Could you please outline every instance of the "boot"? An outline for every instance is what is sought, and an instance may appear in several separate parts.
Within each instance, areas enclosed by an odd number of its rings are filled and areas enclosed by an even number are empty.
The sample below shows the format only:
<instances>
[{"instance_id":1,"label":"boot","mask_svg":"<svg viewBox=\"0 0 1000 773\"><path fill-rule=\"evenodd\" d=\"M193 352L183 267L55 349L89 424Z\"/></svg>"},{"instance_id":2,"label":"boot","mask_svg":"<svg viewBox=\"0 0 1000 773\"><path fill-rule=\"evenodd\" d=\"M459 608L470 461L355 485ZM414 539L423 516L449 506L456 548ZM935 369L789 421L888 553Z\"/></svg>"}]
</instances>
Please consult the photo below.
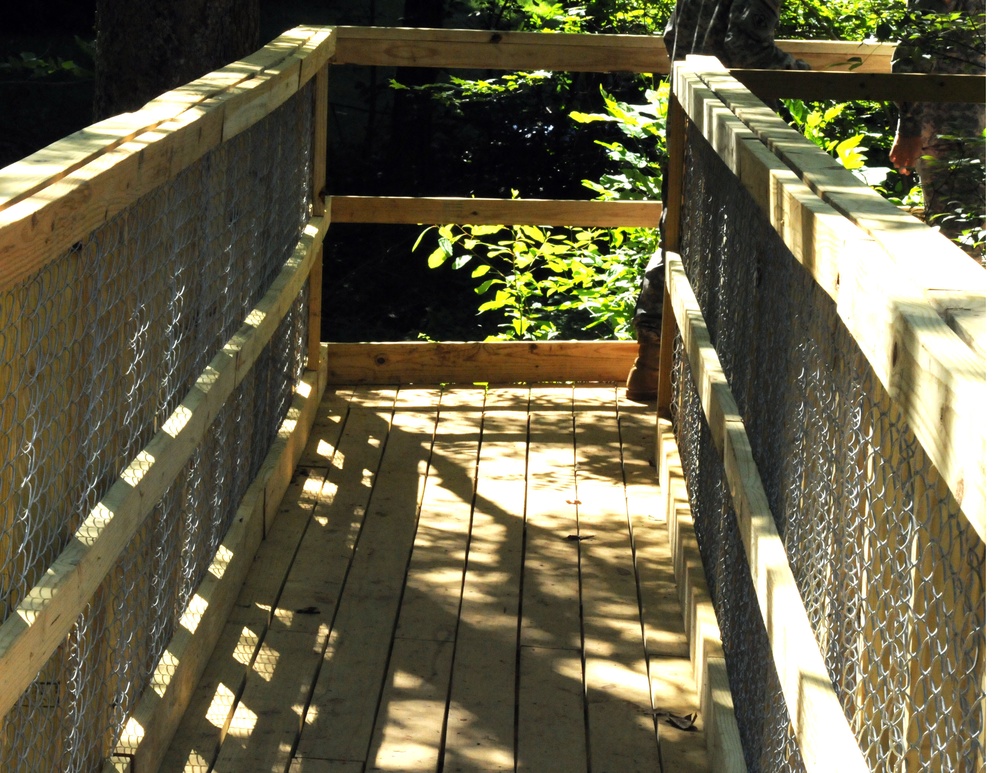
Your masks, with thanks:
<instances>
[{"instance_id":1,"label":"boot","mask_svg":"<svg viewBox=\"0 0 1000 773\"><path fill-rule=\"evenodd\" d=\"M637 402L651 402L656 400L658 392L660 343L659 335L639 329L638 333L639 353L628 375L626 385L626 399Z\"/></svg>"}]
</instances>

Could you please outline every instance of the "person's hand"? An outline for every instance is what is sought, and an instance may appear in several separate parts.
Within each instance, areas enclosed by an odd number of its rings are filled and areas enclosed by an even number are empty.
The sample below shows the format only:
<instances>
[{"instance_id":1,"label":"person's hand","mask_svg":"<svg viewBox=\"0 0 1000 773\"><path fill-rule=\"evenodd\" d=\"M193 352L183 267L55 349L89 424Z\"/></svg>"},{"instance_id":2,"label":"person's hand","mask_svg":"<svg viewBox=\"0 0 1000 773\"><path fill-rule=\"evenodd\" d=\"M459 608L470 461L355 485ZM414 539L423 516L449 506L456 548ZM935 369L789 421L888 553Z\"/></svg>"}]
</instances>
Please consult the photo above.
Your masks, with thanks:
<instances>
[{"instance_id":1,"label":"person's hand","mask_svg":"<svg viewBox=\"0 0 1000 773\"><path fill-rule=\"evenodd\" d=\"M897 133L889 153L890 160L902 176L913 173L917 159L922 155L923 145L921 137L902 137Z\"/></svg>"}]
</instances>

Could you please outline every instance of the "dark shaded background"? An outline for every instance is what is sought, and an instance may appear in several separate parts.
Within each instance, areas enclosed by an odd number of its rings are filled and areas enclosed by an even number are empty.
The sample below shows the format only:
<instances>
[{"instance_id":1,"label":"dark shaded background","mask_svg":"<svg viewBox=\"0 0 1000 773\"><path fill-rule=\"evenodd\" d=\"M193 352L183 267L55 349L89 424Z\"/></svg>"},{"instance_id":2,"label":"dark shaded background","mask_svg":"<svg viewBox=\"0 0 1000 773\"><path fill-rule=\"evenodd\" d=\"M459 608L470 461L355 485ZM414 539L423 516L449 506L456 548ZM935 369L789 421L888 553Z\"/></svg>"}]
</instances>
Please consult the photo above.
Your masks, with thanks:
<instances>
[{"instance_id":1,"label":"dark shaded background","mask_svg":"<svg viewBox=\"0 0 1000 773\"><path fill-rule=\"evenodd\" d=\"M574 75L559 86L533 88L504 98L453 109L425 92L390 89L390 77L413 87L447 77L444 73L423 69L337 67L331 72L328 171L328 192L338 194L510 197L515 188L522 198L590 198L580 179L598 179L607 166L604 151L593 142L608 130L599 124L580 125L566 118L569 110L600 111L599 82L625 96L635 88L629 76ZM500 318L476 313L481 299L470 291L474 283L465 272L427 268L425 258L431 247L416 255L411 249L422 227L333 225L325 244L323 340L479 340L496 331ZM0 168L93 122L94 77L60 73L39 79L18 68L0 72ZM299 24L332 24L477 27L481 20L448 13L446 0L397 0L393 2L358 2L354 0L261 0L261 43ZM29 51L38 56L73 60L88 72L93 72L94 4L77 0L52 0L19 6L5 16L0 33L0 62ZM496 77L500 73L479 73L475 77Z\"/></svg>"}]
</instances>

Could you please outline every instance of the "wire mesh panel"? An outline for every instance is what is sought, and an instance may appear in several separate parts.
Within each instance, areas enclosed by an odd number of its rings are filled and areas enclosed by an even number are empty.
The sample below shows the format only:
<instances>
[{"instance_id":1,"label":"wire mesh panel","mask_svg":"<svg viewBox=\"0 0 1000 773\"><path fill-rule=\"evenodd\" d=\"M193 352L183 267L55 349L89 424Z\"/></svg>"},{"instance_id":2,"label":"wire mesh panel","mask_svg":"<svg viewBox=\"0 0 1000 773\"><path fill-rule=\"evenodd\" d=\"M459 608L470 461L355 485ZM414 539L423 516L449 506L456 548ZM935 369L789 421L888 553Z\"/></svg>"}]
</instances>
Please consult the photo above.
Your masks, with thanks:
<instances>
[{"instance_id":1,"label":"wire mesh panel","mask_svg":"<svg viewBox=\"0 0 1000 773\"><path fill-rule=\"evenodd\" d=\"M985 647L985 549L839 317L834 303L796 261L749 195L693 126L687 149L681 255L746 427L766 495L830 677L872 770L976 770L985 766L983 739ZM763 663L768 643L751 589L717 452L705 438L701 408L678 351L674 374L678 431L698 535L719 617L737 706L744 698L760 716L739 718L749 766L756 770L800 769L783 702L774 699L775 680Z\"/></svg>"},{"instance_id":2,"label":"wire mesh panel","mask_svg":"<svg viewBox=\"0 0 1000 773\"><path fill-rule=\"evenodd\" d=\"M83 521L192 388L206 366L243 323L291 255L309 217L315 91L311 83L266 117L216 148L169 181L139 199L24 282L0 292L0 438L0 619L6 620L72 538ZM95 770L108 755L140 693L152 673L278 431L304 365L309 286L305 286L244 381L236 388L179 476L168 487L36 680L0 724L0 770Z\"/></svg>"}]
</instances>

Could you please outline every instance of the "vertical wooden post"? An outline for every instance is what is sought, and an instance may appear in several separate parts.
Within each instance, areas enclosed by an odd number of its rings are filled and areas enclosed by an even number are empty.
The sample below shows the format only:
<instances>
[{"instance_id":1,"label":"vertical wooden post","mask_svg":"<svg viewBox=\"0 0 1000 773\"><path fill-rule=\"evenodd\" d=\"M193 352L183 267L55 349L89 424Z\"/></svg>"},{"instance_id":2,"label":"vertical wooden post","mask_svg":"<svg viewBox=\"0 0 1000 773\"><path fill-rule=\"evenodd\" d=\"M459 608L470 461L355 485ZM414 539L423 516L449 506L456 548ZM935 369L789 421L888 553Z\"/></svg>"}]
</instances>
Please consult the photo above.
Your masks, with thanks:
<instances>
[{"instance_id":1,"label":"vertical wooden post","mask_svg":"<svg viewBox=\"0 0 1000 773\"><path fill-rule=\"evenodd\" d=\"M319 69L315 76L312 201L312 213L314 217L324 217L327 211L327 199L325 192L327 143L329 63L324 63ZM308 350L307 369L315 371L320 367L321 327L321 313L323 274L322 267L323 257L321 248L310 275L308 326Z\"/></svg>"},{"instance_id":2,"label":"vertical wooden post","mask_svg":"<svg viewBox=\"0 0 1000 773\"><path fill-rule=\"evenodd\" d=\"M663 297L657 413L658 418L669 418L669 405L672 400L671 375L673 363L673 344L677 326L673 313L666 273L666 252L679 252L680 243L681 204L683 192L684 156L687 134L687 117L676 95L673 75L668 108L668 133L669 149L666 209L663 218L664 288Z\"/></svg>"}]
</instances>

